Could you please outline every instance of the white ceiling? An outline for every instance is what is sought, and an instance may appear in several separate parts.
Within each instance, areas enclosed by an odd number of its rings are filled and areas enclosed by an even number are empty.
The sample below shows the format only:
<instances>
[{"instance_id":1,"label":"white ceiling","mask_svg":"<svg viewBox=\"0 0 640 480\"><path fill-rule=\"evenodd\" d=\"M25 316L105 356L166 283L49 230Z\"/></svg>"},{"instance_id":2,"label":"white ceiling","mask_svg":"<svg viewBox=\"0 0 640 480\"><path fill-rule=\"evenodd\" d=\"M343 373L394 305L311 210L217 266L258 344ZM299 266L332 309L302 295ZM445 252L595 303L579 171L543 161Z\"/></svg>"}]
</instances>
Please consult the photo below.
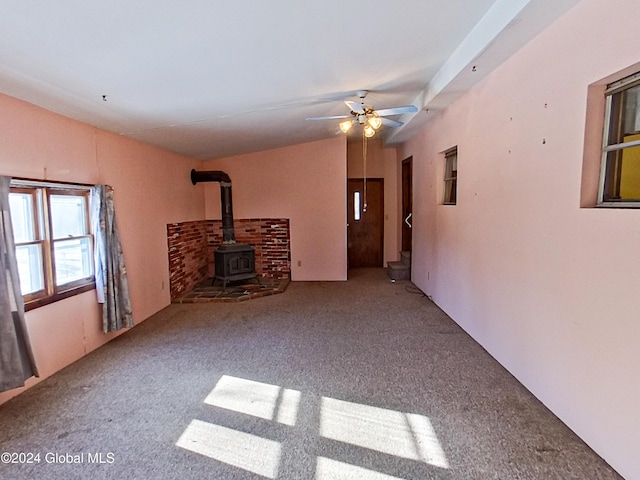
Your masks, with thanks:
<instances>
[{"instance_id":1,"label":"white ceiling","mask_svg":"<svg viewBox=\"0 0 640 480\"><path fill-rule=\"evenodd\" d=\"M483 77L579 0L323 0L315 2L296 0L56 0L3 0L0 11L0 92L99 127L198 158L216 158L333 137L336 133L338 120L304 121L311 116L348 114L344 100L357 100L356 90L369 89L367 103L377 109L414 104L422 110L416 115L392 118L407 123L400 129L383 128L386 142L392 144L408 139L435 111L443 107Z\"/></svg>"}]
</instances>

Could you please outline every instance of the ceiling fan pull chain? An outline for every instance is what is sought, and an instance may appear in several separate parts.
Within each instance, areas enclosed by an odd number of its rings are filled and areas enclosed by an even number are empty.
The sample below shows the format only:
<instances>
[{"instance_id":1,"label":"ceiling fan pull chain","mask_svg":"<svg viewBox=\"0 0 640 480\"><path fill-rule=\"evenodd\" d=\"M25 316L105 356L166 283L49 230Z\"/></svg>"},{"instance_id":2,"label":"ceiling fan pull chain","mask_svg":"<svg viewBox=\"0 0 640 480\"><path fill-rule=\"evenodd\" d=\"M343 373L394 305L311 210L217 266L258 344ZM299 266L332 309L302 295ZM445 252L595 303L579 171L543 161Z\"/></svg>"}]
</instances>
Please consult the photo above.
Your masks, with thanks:
<instances>
[{"instance_id":1,"label":"ceiling fan pull chain","mask_svg":"<svg viewBox=\"0 0 640 480\"><path fill-rule=\"evenodd\" d=\"M363 130L363 190L363 213L367 211L367 138Z\"/></svg>"}]
</instances>

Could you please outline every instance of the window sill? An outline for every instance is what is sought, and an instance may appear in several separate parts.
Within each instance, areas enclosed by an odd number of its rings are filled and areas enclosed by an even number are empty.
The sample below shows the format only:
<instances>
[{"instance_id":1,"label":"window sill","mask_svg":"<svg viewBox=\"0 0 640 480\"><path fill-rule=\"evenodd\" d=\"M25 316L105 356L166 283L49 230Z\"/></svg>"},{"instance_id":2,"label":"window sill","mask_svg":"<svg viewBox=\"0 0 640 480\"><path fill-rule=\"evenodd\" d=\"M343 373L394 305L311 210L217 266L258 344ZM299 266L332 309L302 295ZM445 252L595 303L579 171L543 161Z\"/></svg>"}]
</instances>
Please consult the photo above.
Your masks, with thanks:
<instances>
[{"instance_id":1,"label":"window sill","mask_svg":"<svg viewBox=\"0 0 640 480\"><path fill-rule=\"evenodd\" d=\"M635 209L640 209L640 201L636 202L602 202L596 205L596 208L612 208Z\"/></svg>"},{"instance_id":2,"label":"window sill","mask_svg":"<svg viewBox=\"0 0 640 480\"><path fill-rule=\"evenodd\" d=\"M91 283L67 290L59 293L55 295L36 299L29 302L25 304L25 311L29 311L43 306L48 305L67 298L95 289L95 282L91 282Z\"/></svg>"}]
</instances>

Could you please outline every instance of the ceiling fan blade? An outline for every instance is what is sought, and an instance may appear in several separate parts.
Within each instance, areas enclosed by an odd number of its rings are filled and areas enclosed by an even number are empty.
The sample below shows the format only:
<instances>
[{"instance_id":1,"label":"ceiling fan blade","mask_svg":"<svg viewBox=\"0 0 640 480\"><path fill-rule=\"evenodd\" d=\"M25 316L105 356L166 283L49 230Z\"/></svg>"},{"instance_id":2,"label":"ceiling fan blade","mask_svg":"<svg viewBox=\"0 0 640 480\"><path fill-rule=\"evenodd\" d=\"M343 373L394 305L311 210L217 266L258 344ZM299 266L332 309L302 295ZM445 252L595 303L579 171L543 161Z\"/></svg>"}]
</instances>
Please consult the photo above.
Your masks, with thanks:
<instances>
[{"instance_id":1,"label":"ceiling fan blade","mask_svg":"<svg viewBox=\"0 0 640 480\"><path fill-rule=\"evenodd\" d=\"M344 102L350 109L350 110L356 113L360 114L364 114L365 112L362 105L356 102L350 101L346 101Z\"/></svg>"},{"instance_id":2,"label":"ceiling fan blade","mask_svg":"<svg viewBox=\"0 0 640 480\"><path fill-rule=\"evenodd\" d=\"M405 106L385 109L375 110L375 112L380 116L386 116L402 114L409 113L414 113L418 112L418 108L414 105Z\"/></svg>"},{"instance_id":3,"label":"ceiling fan blade","mask_svg":"<svg viewBox=\"0 0 640 480\"><path fill-rule=\"evenodd\" d=\"M401 126L405 123L394 120L386 118L381 118L382 123L383 125L396 128Z\"/></svg>"},{"instance_id":4,"label":"ceiling fan blade","mask_svg":"<svg viewBox=\"0 0 640 480\"><path fill-rule=\"evenodd\" d=\"M352 117L349 115L337 115L335 116L330 116L310 117L306 118L306 120L316 121L319 120L340 119L343 119Z\"/></svg>"}]
</instances>

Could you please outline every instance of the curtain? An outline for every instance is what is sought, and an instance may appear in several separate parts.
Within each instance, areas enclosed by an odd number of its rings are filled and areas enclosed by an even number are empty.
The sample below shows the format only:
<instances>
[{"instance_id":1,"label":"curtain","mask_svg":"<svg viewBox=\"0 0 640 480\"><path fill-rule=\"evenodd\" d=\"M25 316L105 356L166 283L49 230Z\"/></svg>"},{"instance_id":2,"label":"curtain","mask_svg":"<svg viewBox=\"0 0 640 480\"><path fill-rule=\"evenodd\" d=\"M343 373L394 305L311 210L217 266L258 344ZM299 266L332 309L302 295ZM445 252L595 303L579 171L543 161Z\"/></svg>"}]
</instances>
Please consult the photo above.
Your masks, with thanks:
<instances>
[{"instance_id":1,"label":"curtain","mask_svg":"<svg viewBox=\"0 0 640 480\"><path fill-rule=\"evenodd\" d=\"M25 318L23 298L21 293L9 205L9 195L10 177L0 176L0 392L23 386L26 379L38 374L28 337Z\"/></svg>"},{"instance_id":2,"label":"curtain","mask_svg":"<svg viewBox=\"0 0 640 480\"><path fill-rule=\"evenodd\" d=\"M91 201L93 230L95 238L95 272L96 290L99 303L103 304L103 329L105 333L116 331L125 328L129 328L133 326L132 312L125 263L116 223L113 200L113 188L107 185L97 185L93 188Z\"/></svg>"}]
</instances>

